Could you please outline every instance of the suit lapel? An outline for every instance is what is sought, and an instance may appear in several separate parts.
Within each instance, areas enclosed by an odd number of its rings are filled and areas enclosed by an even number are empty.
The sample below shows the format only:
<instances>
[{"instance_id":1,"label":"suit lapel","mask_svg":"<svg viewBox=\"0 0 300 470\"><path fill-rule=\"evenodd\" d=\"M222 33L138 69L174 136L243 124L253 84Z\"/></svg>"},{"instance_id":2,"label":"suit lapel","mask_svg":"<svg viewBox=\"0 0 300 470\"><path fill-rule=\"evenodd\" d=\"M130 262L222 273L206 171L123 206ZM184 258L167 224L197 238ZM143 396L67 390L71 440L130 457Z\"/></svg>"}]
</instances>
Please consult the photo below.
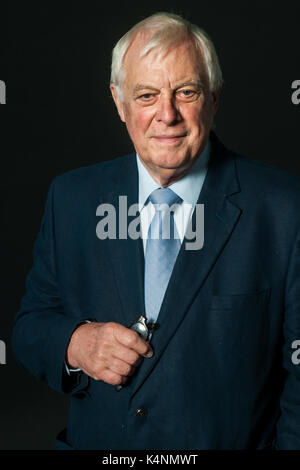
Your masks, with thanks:
<instances>
[{"instance_id":1,"label":"suit lapel","mask_svg":"<svg viewBox=\"0 0 300 470\"><path fill-rule=\"evenodd\" d=\"M153 369L167 345L181 323L188 311L190 306L214 265L215 261L222 251L237 223L242 210L232 203L229 198L230 195L240 191L236 174L234 157L230 155L219 141L212 134L212 153L208 170L203 187L198 200L198 204L204 204L204 244L201 250L185 250L185 242L189 240L184 239L163 301L157 321L160 327L154 333L151 342L155 352L151 360L143 362L132 384L132 396L134 395ZM195 227L196 219L194 210L193 219L193 227Z\"/></svg>"},{"instance_id":2,"label":"suit lapel","mask_svg":"<svg viewBox=\"0 0 300 470\"><path fill-rule=\"evenodd\" d=\"M119 295L121 311L122 310L121 321L124 326L128 326L138 317L145 314L144 305L143 275L144 267L144 259L143 248L141 239L134 240L128 237L119 240L119 229L120 201L119 196L126 196L127 200L127 209L130 205L138 203L138 176L135 153L125 157L122 157L116 166L113 174L110 179L112 191L109 191L105 196L101 196L99 203L108 203L112 204L116 211L116 232L117 238L105 240L108 247L108 260L114 276ZM128 224L137 216L128 216Z\"/></svg>"}]
</instances>

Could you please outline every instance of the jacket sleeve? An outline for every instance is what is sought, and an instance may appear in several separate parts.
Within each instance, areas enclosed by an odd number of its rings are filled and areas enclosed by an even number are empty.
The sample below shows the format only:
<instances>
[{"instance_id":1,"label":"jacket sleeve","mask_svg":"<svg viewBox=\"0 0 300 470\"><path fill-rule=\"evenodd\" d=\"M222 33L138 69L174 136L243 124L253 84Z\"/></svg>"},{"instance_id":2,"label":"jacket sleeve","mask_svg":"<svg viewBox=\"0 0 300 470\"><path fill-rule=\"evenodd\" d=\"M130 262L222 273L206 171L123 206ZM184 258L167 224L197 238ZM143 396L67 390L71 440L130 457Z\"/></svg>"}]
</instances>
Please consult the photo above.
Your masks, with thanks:
<instances>
[{"instance_id":1,"label":"jacket sleeve","mask_svg":"<svg viewBox=\"0 0 300 470\"><path fill-rule=\"evenodd\" d=\"M285 316L283 327L284 338L283 355L283 365L286 375L283 390L280 399L280 409L281 413L277 425L277 433L274 447L277 449L289 450L296 449L300 449L300 356L294 346L298 344L299 349L300 331L300 234L298 233L293 249L288 271L286 287Z\"/></svg>"},{"instance_id":2,"label":"jacket sleeve","mask_svg":"<svg viewBox=\"0 0 300 470\"><path fill-rule=\"evenodd\" d=\"M20 308L15 317L12 339L12 346L16 361L41 380L46 382L55 390L62 393L74 393L88 385L89 377L83 373L68 375L64 365L65 356L72 333L83 320L76 317L72 317L69 312L65 312L57 277L55 257L55 226L54 219L55 209L53 204L56 181L54 178L49 190L40 229L33 248L33 266L26 279L26 292L21 302Z\"/></svg>"}]
</instances>

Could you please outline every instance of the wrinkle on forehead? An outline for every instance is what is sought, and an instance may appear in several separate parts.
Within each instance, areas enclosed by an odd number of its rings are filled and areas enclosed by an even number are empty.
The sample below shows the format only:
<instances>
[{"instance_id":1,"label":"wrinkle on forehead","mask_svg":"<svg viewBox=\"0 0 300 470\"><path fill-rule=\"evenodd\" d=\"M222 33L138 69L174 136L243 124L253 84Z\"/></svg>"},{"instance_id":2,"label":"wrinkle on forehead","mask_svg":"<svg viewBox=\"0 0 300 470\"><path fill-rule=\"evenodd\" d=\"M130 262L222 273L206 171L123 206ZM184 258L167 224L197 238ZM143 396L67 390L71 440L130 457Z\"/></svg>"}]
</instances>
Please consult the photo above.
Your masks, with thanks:
<instances>
[{"instance_id":1,"label":"wrinkle on forehead","mask_svg":"<svg viewBox=\"0 0 300 470\"><path fill-rule=\"evenodd\" d=\"M144 78L149 84L149 79L159 77L164 75L170 71L171 73L173 85L177 82L189 81L192 79L200 81L203 85L208 82L208 75L201 51L198 49L193 41L182 41L170 49L164 51L163 58L161 56L161 52L159 48L151 49L143 58L139 58L141 53L151 37L149 34L146 36L140 36L135 38L128 53L124 66L125 76L127 91L130 82L130 89L140 83L144 84L144 80L137 79L141 71ZM167 61L168 65L162 63L163 59Z\"/></svg>"}]
</instances>

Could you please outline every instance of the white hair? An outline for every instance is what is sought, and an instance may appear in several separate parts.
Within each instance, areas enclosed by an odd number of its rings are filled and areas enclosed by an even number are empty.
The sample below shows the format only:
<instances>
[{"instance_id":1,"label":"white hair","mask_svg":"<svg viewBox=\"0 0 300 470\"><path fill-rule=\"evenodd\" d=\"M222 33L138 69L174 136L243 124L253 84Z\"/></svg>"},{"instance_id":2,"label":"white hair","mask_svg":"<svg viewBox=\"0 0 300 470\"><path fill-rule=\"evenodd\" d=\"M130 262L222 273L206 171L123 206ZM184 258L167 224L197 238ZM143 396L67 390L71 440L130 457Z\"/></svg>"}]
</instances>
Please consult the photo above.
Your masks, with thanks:
<instances>
[{"instance_id":1,"label":"white hair","mask_svg":"<svg viewBox=\"0 0 300 470\"><path fill-rule=\"evenodd\" d=\"M115 86L117 95L120 101L123 101L123 86L125 75L123 64L123 60L129 47L138 33L143 34L148 33L153 31L153 35L143 49L140 56L142 58L151 51L156 48L164 52L185 40L194 40L195 45L199 48L202 53L207 70L210 88L211 93L216 91L223 83L221 70L216 52L212 41L204 30L175 14L164 12L159 12L150 16L133 26L116 44L112 52L111 75L111 83Z\"/></svg>"}]
</instances>

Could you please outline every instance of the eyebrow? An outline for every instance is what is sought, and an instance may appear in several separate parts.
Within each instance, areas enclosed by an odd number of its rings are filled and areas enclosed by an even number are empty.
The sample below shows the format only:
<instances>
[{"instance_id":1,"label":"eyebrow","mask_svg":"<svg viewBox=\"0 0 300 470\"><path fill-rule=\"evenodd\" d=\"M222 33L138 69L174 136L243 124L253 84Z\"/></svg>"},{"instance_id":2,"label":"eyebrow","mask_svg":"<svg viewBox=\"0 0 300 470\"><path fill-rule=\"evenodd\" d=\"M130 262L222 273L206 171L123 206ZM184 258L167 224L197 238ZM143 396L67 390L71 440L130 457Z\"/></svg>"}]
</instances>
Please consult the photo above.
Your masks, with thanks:
<instances>
[{"instance_id":1,"label":"eyebrow","mask_svg":"<svg viewBox=\"0 0 300 470\"><path fill-rule=\"evenodd\" d=\"M134 87L133 92L135 94L140 91L146 89L156 90L158 89L150 85L144 84L138 84Z\"/></svg>"},{"instance_id":2,"label":"eyebrow","mask_svg":"<svg viewBox=\"0 0 300 470\"><path fill-rule=\"evenodd\" d=\"M175 90L176 89L180 88L184 86L194 85L198 87L199 88L203 88L204 85L202 81L198 79L191 79L191 80L183 82L180 83L175 86Z\"/></svg>"},{"instance_id":3,"label":"eyebrow","mask_svg":"<svg viewBox=\"0 0 300 470\"><path fill-rule=\"evenodd\" d=\"M186 86L193 85L198 87L199 88L203 88L203 83L201 80L193 79L188 81L182 82L176 85L174 89L178 89L184 86ZM136 84L133 90L133 94L135 94L140 91L143 90L147 89L152 90L157 90L157 88L152 86L153 85L141 84Z\"/></svg>"}]
</instances>

